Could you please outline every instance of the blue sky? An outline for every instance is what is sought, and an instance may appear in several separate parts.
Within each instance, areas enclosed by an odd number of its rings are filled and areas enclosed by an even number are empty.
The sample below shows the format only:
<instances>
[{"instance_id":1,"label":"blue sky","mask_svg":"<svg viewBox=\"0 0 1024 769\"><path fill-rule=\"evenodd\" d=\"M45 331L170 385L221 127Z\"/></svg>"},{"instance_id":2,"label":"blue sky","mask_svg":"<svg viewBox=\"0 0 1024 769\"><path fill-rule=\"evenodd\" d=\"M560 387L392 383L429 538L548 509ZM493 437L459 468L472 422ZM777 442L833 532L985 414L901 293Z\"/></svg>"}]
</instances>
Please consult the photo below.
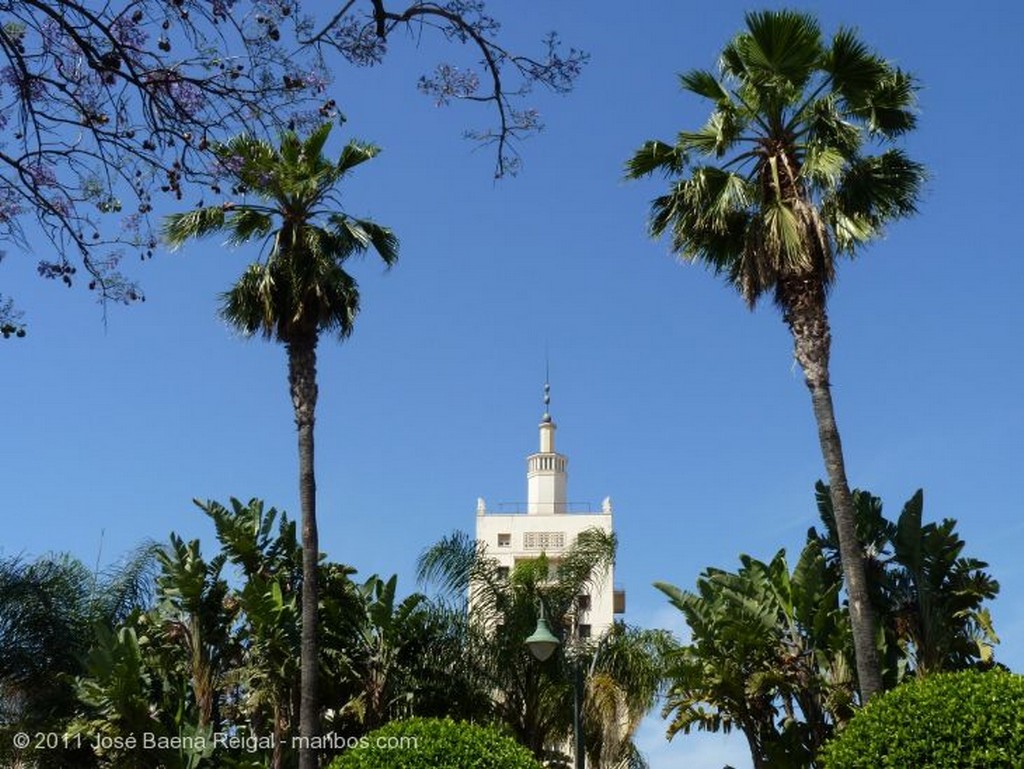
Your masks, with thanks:
<instances>
[{"instance_id":1,"label":"blue sky","mask_svg":"<svg viewBox=\"0 0 1024 769\"><path fill-rule=\"evenodd\" d=\"M439 110L414 85L445 53L441 45L395 44L388 62L373 71L339 66L334 93L349 122L333 141L356 135L384 146L381 156L360 168L344 191L347 208L392 226L403 241L400 263L387 274L371 260L355 266L364 306L350 341L321 345L317 451L321 545L332 559L354 564L362 574L396 572L411 591L417 554L452 529L473 527L476 497L495 503L525 499L525 457L536 445L547 350L559 449L570 457L569 499L594 504L613 497L620 548L616 579L627 588L632 623L680 628L678 617L650 585L659 579L690 587L705 566L733 567L742 552L768 559L780 546L795 554L816 517L812 487L823 472L809 400L785 327L771 305L750 314L732 291L696 267L680 265L644 232L648 204L663 182L622 182L622 163L641 142L702 124L706 106L678 92L676 72L712 65L721 46L741 25L746 3L495 2L511 45L523 48L552 28L593 58L570 96L535 95L548 129L521 146L525 163L519 178L493 182L493 155L459 138L463 129L487 123L491 116L466 104ZM921 79L920 127L904 144L932 173L919 216L897 225L855 262L843 264L831 302L834 396L852 484L881 496L891 517L918 487L924 487L926 518L956 517L970 554L988 561L1003 590L992 609L1003 663L1024 671L1022 474L1024 269L1019 242L1021 90L1019 54L1024 12L1012 3L930 4L927 14L910 4L866 2L845 6L824 2L797 5L818 14L826 33L842 23L857 27L867 42ZM239 339L216 318L216 299L255 254L209 240L132 268L149 300L131 309L112 308L106 328L88 294L36 279L33 259L14 252L0 266L0 285L29 313L30 337L1 344L4 457L0 465L3 556L68 550L89 562L108 562L146 538L164 540L171 530L213 544L212 530L189 500L256 497L297 514L295 442L282 348ZM750 767L742 737L680 737L668 745L654 719L640 733L654 767Z\"/></svg>"}]
</instances>

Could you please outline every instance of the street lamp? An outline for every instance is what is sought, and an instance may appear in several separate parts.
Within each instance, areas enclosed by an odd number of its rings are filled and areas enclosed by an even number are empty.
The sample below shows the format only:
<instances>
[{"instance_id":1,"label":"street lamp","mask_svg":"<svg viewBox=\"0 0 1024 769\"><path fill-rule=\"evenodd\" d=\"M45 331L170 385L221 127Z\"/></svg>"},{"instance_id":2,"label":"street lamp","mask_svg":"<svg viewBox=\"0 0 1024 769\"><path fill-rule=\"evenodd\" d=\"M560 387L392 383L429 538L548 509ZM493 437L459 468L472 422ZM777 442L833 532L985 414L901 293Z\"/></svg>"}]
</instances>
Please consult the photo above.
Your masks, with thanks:
<instances>
[{"instance_id":1,"label":"street lamp","mask_svg":"<svg viewBox=\"0 0 1024 769\"><path fill-rule=\"evenodd\" d=\"M551 633L544 611L542 603L536 631L524 641L535 657L542 662L547 660L559 645L559 639Z\"/></svg>"},{"instance_id":2,"label":"street lamp","mask_svg":"<svg viewBox=\"0 0 1024 769\"><path fill-rule=\"evenodd\" d=\"M572 667L574 679L574 700L573 723L575 752L574 759L575 769L585 769L585 762L582 723L583 689L583 671L578 659L572 662ZM541 603L538 622L535 632L524 641L534 656L541 662L546 661L553 653L560 643L558 639L551 631L544 613L543 603Z\"/></svg>"}]
</instances>

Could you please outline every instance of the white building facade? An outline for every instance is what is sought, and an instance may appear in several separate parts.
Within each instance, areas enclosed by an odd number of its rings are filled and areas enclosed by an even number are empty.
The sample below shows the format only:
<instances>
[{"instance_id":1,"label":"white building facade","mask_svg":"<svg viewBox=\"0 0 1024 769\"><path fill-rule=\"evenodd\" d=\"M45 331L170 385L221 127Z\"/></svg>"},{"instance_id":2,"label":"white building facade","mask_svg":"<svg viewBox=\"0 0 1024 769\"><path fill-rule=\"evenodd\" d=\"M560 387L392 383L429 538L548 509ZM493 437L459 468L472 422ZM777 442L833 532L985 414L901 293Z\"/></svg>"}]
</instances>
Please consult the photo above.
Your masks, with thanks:
<instances>
[{"instance_id":1,"label":"white building facade","mask_svg":"<svg viewBox=\"0 0 1024 769\"><path fill-rule=\"evenodd\" d=\"M511 571L520 561L537 559L543 553L556 568L560 554L573 545L580 533L591 528L597 528L609 533L613 531L611 498L605 498L600 511L570 509L580 507L567 501L567 457L555 451L556 426L547 410L549 402L549 386L545 385L545 412L539 427L539 450L527 457L527 501L525 505L515 505L513 510L490 511L482 497L477 502L476 539L485 544L488 555L498 561L500 568ZM605 575L595 575L590 594L578 596L578 631L581 637L599 636L612 625L616 614L624 613L626 595L614 586L614 566L609 566Z\"/></svg>"}]
</instances>

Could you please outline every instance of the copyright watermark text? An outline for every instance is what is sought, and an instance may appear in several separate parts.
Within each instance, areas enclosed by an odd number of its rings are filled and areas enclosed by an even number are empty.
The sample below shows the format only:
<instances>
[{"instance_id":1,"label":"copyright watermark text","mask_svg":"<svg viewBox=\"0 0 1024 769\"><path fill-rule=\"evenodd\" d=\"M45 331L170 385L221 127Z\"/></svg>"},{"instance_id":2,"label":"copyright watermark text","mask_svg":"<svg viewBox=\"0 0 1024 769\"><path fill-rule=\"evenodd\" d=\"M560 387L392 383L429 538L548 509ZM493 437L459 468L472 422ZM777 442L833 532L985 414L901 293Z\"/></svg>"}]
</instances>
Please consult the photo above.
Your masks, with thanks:
<instances>
[{"instance_id":1,"label":"copyright watermark text","mask_svg":"<svg viewBox=\"0 0 1024 769\"><path fill-rule=\"evenodd\" d=\"M57 732L15 733L12 737L13 746L19 750L46 750L92 748L94 752L101 753L141 750L181 750L203 752L210 749L222 749L254 753L274 749L279 744L297 750L307 747L317 750L336 750L374 747L391 750L415 750L418 746L418 737L408 736L348 736L332 732L312 738L293 736L279 739L272 735L262 736L246 732L238 731L191 735L166 735L149 732L121 735L96 735L66 734Z\"/></svg>"}]
</instances>

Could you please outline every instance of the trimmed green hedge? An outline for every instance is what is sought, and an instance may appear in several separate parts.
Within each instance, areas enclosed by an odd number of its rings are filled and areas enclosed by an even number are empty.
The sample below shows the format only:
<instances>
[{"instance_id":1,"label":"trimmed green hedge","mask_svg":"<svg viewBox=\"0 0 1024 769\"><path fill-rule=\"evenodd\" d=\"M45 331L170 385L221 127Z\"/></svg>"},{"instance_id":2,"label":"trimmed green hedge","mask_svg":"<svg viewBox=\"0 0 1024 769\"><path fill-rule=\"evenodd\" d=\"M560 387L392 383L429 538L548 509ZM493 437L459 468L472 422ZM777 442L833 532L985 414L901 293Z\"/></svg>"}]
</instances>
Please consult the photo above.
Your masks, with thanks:
<instances>
[{"instance_id":1,"label":"trimmed green hedge","mask_svg":"<svg viewBox=\"0 0 1024 769\"><path fill-rule=\"evenodd\" d=\"M543 769L529 751L503 732L493 727L484 727L442 719L415 718L393 722L368 734L359 745L351 748L332 762L329 769Z\"/></svg>"},{"instance_id":2,"label":"trimmed green hedge","mask_svg":"<svg viewBox=\"0 0 1024 769\"><path fill-rule=\"evenodd\" d=\"M966 672L939 674L905 684L875 699L855 715L841 733L825 747L822 756L826 769L1019 769L1024 768L1024 676L1000 672Z\"/></svg>"}]
</instances>

